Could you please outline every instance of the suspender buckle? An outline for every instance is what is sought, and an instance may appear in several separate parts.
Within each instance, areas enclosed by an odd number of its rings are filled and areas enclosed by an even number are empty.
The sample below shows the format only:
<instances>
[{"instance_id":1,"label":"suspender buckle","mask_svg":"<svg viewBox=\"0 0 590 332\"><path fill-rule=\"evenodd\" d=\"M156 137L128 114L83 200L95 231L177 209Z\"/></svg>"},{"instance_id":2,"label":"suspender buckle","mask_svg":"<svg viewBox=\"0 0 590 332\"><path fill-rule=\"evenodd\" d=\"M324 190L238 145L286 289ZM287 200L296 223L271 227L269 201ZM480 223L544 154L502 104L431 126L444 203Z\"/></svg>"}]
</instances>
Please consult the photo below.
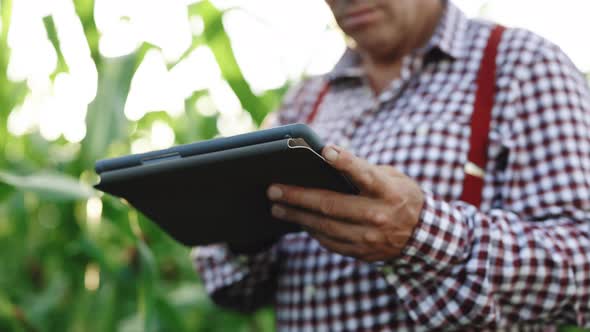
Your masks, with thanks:
<instances>
[{"instance_id":1,"label":"suspender buckle","mask_svg":"<svg viewBox=\"0 0 590 332\"><path fill-rule=\"evenodd\" d=\"M473 176L478 177L483 179L485 175L485 170L480 167L474 163L470 161L469 161L465 164L464 169L465 173Z\"/></svg>"}]
</instances>

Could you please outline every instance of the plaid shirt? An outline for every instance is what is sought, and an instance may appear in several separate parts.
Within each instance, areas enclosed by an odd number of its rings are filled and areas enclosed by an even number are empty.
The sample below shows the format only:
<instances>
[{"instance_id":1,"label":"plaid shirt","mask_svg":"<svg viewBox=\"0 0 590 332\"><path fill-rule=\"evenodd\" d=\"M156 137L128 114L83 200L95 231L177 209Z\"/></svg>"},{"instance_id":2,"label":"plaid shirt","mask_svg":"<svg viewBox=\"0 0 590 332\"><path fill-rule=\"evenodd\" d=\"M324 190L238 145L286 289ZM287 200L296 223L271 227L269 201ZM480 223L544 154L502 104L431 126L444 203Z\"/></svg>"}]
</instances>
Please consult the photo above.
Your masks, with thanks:
<instances>
[{"instance_id":1,"label":"plaid shirt","mask_svg":"<svg viewBox=\"0 0 590 332\"><path fill-rule=\"evenodd\" d=\"M358 57L353 51L347 51L334 70L325 76L308 79L290 93L278 114L279 124L302 122L311 111L319 90L327 79L331 86L312 125L325 142L338 144L372 163L392 165L418 182L425 193L425 205L416 229L399 258L377 263L367 263L327 251L306 233L288 234L267 251L248 257L234 255L223 246L208 246L196 251L195 263L207 289L218 303L243 310L254 309L263 303L274 302L278 330L283 331L390 331L452 329L494 330L509 327L525 330L542 330L549 324L572 323L590 327L590 95L585 79L559 48L527 30L506 29L498 48L496 81L497 91L493 110L482 206L478 208L460 201L475 91L474 83L484 48L493 24L466 18L452 3L447 3L445 13L427 46L404 58L400 77L376 97L363 78Z\"/></svg>"}]
</instances>

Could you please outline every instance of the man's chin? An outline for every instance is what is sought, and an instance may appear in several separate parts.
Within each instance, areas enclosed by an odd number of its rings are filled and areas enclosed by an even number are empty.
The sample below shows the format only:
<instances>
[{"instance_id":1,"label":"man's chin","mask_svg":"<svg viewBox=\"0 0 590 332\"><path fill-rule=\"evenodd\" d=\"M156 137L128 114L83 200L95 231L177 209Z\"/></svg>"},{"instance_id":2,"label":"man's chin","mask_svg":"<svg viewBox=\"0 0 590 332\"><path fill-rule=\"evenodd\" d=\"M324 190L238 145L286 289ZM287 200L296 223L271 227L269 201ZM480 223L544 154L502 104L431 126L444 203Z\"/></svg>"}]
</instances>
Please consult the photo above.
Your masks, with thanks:
<instances>
[{"instance_id":1,"label":"man's chin","mask_svg":"<svg viewBox=\"0 0 590 332\"><path fill-rule=\"evenodd\" d=\"M373 31L357 38L352 38L355 42L357 50L364 53L368 53L373 56L381 57L391 53L389 50L396 48L392 45L394 42L390 40L383 38L379 38Z\"/></svg>"}]
</instances>

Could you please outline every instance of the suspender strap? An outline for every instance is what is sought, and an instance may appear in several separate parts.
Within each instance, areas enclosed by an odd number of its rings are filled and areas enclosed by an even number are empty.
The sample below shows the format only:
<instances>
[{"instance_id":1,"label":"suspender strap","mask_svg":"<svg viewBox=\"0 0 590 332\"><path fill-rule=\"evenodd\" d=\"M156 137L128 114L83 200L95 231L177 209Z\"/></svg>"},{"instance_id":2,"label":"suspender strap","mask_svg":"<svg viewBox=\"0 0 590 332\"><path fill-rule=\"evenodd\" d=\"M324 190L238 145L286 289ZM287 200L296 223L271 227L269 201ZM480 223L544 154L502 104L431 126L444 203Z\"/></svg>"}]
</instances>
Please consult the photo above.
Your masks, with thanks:
<instances>
[{"instance_id":1,"label":"suspender strap","mask_svg":"<svg viewBox=\"0 0 590 332\"><path fill-rule=\"evenodd\" d=\"M487 160L488 137L490 128L491 116L496 91L496 58L498 46L505 28L500 25L496 25L492 30L485 49L476 81L476 94L473 113L471 119L471 127L469 145L468 159L464 168L465 174L461 199L463 201L479 207L481 203L485 172ZM306 119L306 123L312 123L317 114L321 104L330 87L327 81L320 91L316 99L312 109Z\"/></svg>"},{"instance_id":2,"label":"suspender strap","mask_svg":"<svg viewBox=\"0 0 590 332\"><path fill-rule=\"evenodd\" d=\"M493 28L485 49L476 81L477 87L473 111L471 119L471 130L469 143L470 149L468 155L468 160L465 166L465 175L463 185L463 191L460 199L477 207L481 205L487 159L488 139L490 128L491 116L496 90L496 58L498 46L501 39L502 34L505 29L503 26L497 25Z\"/></svg>"},{"instance_id":3,"label":"suspender strap","mask_svg":"<svg viewBox=\"0 0 590 332\"><path fill-rule=\"evenodd\" d=\"M315 101L311 112L307 115L305 123L310 124L312 123L316 116L318 112L320 106L325 96L328 92L330 88L330 84L327 80L323 85Z\"/></svg>"}]
</instances>

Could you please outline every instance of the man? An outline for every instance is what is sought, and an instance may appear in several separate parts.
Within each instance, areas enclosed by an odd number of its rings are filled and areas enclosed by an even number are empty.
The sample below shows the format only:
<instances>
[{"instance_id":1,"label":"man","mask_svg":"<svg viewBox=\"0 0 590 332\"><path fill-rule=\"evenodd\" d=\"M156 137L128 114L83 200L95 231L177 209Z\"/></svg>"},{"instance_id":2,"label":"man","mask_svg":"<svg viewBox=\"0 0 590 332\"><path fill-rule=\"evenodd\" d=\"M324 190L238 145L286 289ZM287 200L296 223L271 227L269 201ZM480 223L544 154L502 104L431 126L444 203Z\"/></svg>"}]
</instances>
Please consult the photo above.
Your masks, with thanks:
<instances>
[{"instance_id":1,"label":"man","mask_svg":"<svg viewBox=\"0 0 590 332\"><path fill-rule=\"evenodd\" d=\"M241 256L222 246L202 247L195 260L206 287L217 303L248 311L271 301L275 306L279 331L404 330L493 330L511 327L537 331L562 322L590 327L590 95L584 78L557 47L526 30L508 29L498 36L497 53L490 57L497 67L490 80L480 80L485 57L495 25L468 19L451 3L439 0L329 0L329 4L341 28L356 44L327 76L308 79L289 94L278 116L280 124L310 121L313 128L329 145L323 152L324 157L362 190L357 196L277 184L267 190L276 218L301 224L308 232L289 234L255 255ZM490 99L490 128L484 130L486 163L479 169L469 157L471 137L482 136L475 128L484 121L473 112L487 95ZM469 177L479 179L482 190L464 196ZM477 94L488 84L495 92ZM481 194L481 202L472 198Z\"/></svg>"}]
</instances>

